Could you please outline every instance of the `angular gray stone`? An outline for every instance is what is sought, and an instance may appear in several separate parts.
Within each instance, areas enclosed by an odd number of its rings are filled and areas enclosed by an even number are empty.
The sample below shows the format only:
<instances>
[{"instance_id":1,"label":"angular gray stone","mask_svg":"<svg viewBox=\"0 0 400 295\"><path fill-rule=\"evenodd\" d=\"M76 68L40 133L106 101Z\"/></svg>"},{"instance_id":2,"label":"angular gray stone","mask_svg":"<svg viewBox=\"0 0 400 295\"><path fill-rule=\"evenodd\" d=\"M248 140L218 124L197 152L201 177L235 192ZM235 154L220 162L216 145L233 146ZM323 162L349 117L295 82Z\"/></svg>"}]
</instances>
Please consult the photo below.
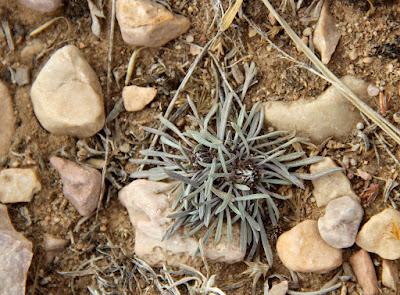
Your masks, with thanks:
<instances>
[{"instance_id":1,"label":"angular gray stone","mask_svg":"<svg viewBox=\"0 0 400 295\"><path fill-rule=\"evenodd\" d=\"M102 179L100 172L93 168L77 164L71 161L58 157L54 156L50 158L50 162L55 169L59 172L63 185L63 192L65 196L72 204L82 216L88 216L96 209L100 195Z\"/></svg>"},{"instance_id":2,"label":"angular gray stone","mask_svg":"<svg viewBox=\"0 0 400 295\"><path fill-rule=\"evenodd\" d=\"M117 0L116 9L116 13L122 36L125 42L131 45L137 46L154 47L159 47L176 38L188 30L190 26L189 20L185 17L172 13L160 4L149 0L138 0L134 1L130 0Z\"/></svg>"},{"instance_id":3,"label":"angular gray stone","mask_svg":"<svg viewBox=\"0 0 400 295\"><path fill-rule=\"evenodd\" d=\"M265 103L265 119L267 124L272 126L279 130L283 130L296 131L297 135L307 137L316 143L320 143L329 137L340 139L350 135L358 122L362 121L360 114L355 108L334 86L330 86L327 90L314 100L305 100L301 99L296 101L290 102L274 101ZM342 80L356 95L362 99L368 97L367 91L368 83L351 76L345 76Z\"/></svg>"},{"instance_id":4,"label":"angular gray stone","mask_svg":"<svg viewBox=\"0 0 400 295\"><path fill-rule=\"evenodd\" d=\"M357 195L353 191L349 180L346 176L342 171L338 171L316 179L312 180L313 188L313 196L315 197L318 208L325 206L332 200L342 196L349 196L353 198L358 201L359 199ZM325 159L317 163L310 166L310 172L313 174L329 170L330 169L338 167L332 159L327 156Z\"/></svg>"},{"instance_id":5,"label":"angular gray stone","mask_svg":"<svg viewBox=\"0 0 400 295\"><path fill-rule=\"evenodd\" d=\"M75 136L80 138L89 137L95 134L103 127L105 120L104 104L103 99L102 90L96 74L85 59L79 49L72 45L67 45L56 51L50 58L41 70L33 84L31 90L31 95L34 111L37 118L43 127L50 132L57 135L68 135Z\"/></svg>"},{"instance_id":6,"label":"angular gray stone","mask_svg":"<svg viewBox=\"0 0 400 295\"><path fill-rule=\"evenodd\" d=\"M318 219L318 226L319 232L323 240L331 246L335 248L346 248L350 247L354 244L363 215L363 208L354 198L347 196L343 196L329 202L325 209L325 215Z\"/></svg>"},{"instance_id":7,"label":"angular gray stone","mask_svg":"<svg viewBox=\"0 0 400 295\"><path fill-rule=\"evenodd\" d=\"M1 112L0 121L0 158L1 158L7 155L10 147L15 130L15 117L11 97L7 88L5 84L0 81L0 108Z\"/></svg>"},{"instance_id":8,"label":"angular gray stone","mask_svg":"<svg viewBox=\"0 0 400 295\"><path fill-rule=\"evenodd\" d=\"M168 217L172 212L170 207L175 196L170 192L176 183L169 184L161 182L155 182L141 179L134 181L122 189L119 193L119 199L123 205L127 208L131 222L135 229L135 254L148 263L153 266L160 266L164 263L176 266L180 264L187 264L193 262L198 258L194 257L199 245L198 240L192 237L187 237L181 230L168 239L162 239L173 221ZM239 239L239 229L233 226L233 241L229 243L225 234L222 235L221 240L216 246L211 242L205 245L205 255L209 260L230 263L234 263L243 260L246 252L240 250Z\"/></svg>"},{"instance_id":9,"label":"angular gray stone","mask_svg":"<svg viewBox=\"0 0 400 295\"><path fill-rule=\"evenodd\" d=\"M28 240L20 233L15 230L9 218L6 205L0 205L0 283L0 295L21 295L25 294L25 288L28 270L33 256L32 249L32 243Z\"/></svg>"}]
</instances>

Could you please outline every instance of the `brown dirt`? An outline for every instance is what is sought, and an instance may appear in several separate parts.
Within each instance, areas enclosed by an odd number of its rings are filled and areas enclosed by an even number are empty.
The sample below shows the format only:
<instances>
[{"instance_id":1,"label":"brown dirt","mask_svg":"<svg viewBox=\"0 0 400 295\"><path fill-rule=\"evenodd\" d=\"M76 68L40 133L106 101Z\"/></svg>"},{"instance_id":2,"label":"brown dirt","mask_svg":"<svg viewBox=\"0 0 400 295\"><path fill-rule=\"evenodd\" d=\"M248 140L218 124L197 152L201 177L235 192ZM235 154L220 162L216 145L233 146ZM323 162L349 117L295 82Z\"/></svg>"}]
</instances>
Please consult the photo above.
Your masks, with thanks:
<instances>
[{"instance_id":1,"label":"brown dirt","mask_svg":"<svg viewBox=\"0 0 400 295\"><path fill-rule=\"evenodd\" d=\"M29 95L30 85L18 87L11 83L8 67L17 67L24 64L20 57L21 50L33 39L27 37L28 33L54 16L64 15L69 21L70 30L62 20L57 22L36 37L47 48L31 63L24 63L30 67L32 80L49 57L56 49L66 44L74 44L80 48L98 75L104 92L106 92L108 34L109 20L102 22L102 34L99 40L90 31L91 20L85 1L78 0L68 1L65 7L53 15L43 15L30 10L12 1L0 0L0 18L8 20L13 29L16 49L13 53L9 51L4 39L0 39L0 76L7 84L13 96L17 121L17 129L12 147L4 167L37 166L40 172L43 190L28 204L8 205L13 224L35 245L35 254L28 278L28 294L88 294L87 287L96 285L94 276L83 276L72 279L57 272L76 270L83 262L96 257L95 247L101 246L109 240L128 255L133 254L134 234L126 211L117 199L117 190L107 181L108 190L106 208L100 211L97 223L93 216L75 230L81 218L63 196L59 177L48 161L50 155L57 153L74 160L85 161L87 157L75 138L51 135L42 128L34 116ZM377 2L376 13L366 17L367 1L333 0L331 8L343 37L328 67L339 76L351 74L377 84L393 99L386 117L393 122L392 115L399 110L400 54L395 52L388 43L400 42L400 6L398 1ZM161 94L149 107L138 113L120 113L113 130L114 149L112 153L116 158L116 165L128 172L136 169L125 160L134 156L143 144L148 144L149 139L144 137L140 125L157 126L156 115L165 111L169 101L194 58L189 52L189 46L185 40L186 35L193 35L195 44L204 45L216 30L210 28L213 12L210 1L197 1L171 0L171 5L175 11L189 17L193 23L190 32L160 49L146 49L141 52L138 67L143 74L133 79L132 84L157 86ZM283 59L264 41L259 36L249 37L248 23L244 19L236 21L237 27L226 32L225 37L239 36L242 41L238 56L247 61L254 61L258 68L258 84L251 88L247 101L250 105L254 101L312 99L322 92L328 84L315 76ZM397 177L397 168L384 150L378 149L381 160L378 164L373 150L368 152L351 149L360 142L353 134L346 142L329 141L326 145L320 147L321 154L330 156L343 166L343 155L356 160L358 164L346 168L355 190L360 194L373 183L377 183L380 188L377 199L367 206L365 219L384 208L382 193L386 179ZM300 221L309 218L316 218L321 211L314 204L309 185L306 191L294 190L292 201L282 207L282 213L285 217L281 223L281 231L289 228ZM124 43L116 25L112 66L123 74L119 84L113 80L110 97L106 97L107 108L111 109L120 96L127 64L133 49ZM186 90L205 111L208 107L207 98L212 86L208 81L212 75L207 70L208 66L196 70ZM71 240L71 245L50 265L44 265L42 243L44 233ZM228 286L244 278L239 274L247 268L243 262L234 265L212 264L212 273L217 274L218 286ZM245 1L244 12L264 30L268 31L267 11L260 1ZM300 290L314 290L319 288L332 277L334 273L322 275L303 274L300 278ZM293 45L285 34L279 33L274 39L275 43L291 55L301 61L306 61ZM283 15L299 35L307 27L287 10ZM250 294L250 283L237 289L228 291L227 294ZM289 274L276 257L276 263L271 273ZM100 136L85 141L92 147L102 150ZM357 176L357 169L365 170L374 177L366 182ZM164 70L149 75L150 67L157 63L166 65ZM124 154L118 148L128 141L131 150ZM354 283L348 285L354 290L352 294L359 294ZM110 4L108 0L104 10L109 16ZM393 146L391 150L400 158L400 151ZM377 110L379 104L376 98L371 106ZM223 49L225 54L230 51L229 43ZM388 289L382 288L383 294L391 294ZM127 179L119 180L121 185L128 183ZM27 210L31 220L30 224L25 214ZM281 1L273 1L276 8ZM205 91L206 99L199 98ZM378 264L380 259L374 255L374 259ZM351 249L346 252L346 257L351 253Z\"/></svg>"}]
</instances>

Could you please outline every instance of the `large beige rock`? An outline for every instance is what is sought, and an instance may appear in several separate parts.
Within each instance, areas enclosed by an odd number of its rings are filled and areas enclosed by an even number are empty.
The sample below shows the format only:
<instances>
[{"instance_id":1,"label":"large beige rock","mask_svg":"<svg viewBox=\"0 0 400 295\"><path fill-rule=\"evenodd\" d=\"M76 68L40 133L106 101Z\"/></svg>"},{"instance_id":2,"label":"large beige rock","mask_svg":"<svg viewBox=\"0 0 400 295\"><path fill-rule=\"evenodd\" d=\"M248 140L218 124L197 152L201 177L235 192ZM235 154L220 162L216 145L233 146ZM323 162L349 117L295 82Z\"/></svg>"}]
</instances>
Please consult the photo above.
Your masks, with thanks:
<instances>
[{"instance_id":1,"label":"large beige rock","mask_svg":"<svg viewBox=\"0 0 400 295\"><path fill-rule=\"evenodd\" d=\"M77 164L71 161L58 157L54 156L50 158L50 162L55 169L59 172L63 185L63 192L65 196L72 204L82 216L89 216L97 207L98 201L100 196L102 179L100 172L93 168Z\"/></svg>"},{"instance_id":2,"label":"large beige rock","mask_svg":"<svg viewBox=\"0 0 400 295\"><path fill-rule=\"evenodd\" d=\"M62 4L62 0L19 0L22 4L34 10L44 13L51 12L59 8Z\"/></svg>"},{"instance_id":3,"label":"large beige rock","mask_svg":"<svg viewBox=\"0 0 400 295\"><path fill-rule=\"evenodd\" d=\"M173 221L166 216L172 213L170 205L174 197L170 190L177 184L170 184L145 180L135 180L119 192L119 199L123 205L127 208L130 219L135 229L135 254L142 259L151 265L156 266L160 266L164 263L171 265L179 265L181 262L186 264L195 259L194 256L198 248L198 241L192 237L186 237L182 231L178 232L170 238L163 240L165 233ZM219 244L215 245L211 242L205 245L205 254L208 259L221 262L232 263L244 260L245 252L240 251L239 238L239 231L237 227L234 227L233 238L233 242L228 242L227 238L224 234Z\"/></svg>"},{"instance_id":4,"label":"large beige rock","mask_svg":"<svg viewBox=\"0 0 400 295\"><path fill-rule=\"evenodd\" d=\"M41 190L41 184L35 169L29 168L8 168L10 169L5 169L0 172L0 202L5 203L30 202L35 194Z\"/></svg>"},{"instance_id":5,"label":"large beige rock","mask_svg":"<svg viewBox=\"0 0 400 295\"><path fill-rule=\"evenodd\" d=\"M358 201L359 199L357 195L353 191L349 180L346 176L341 170L337 172L333 173L312 180L313 188L313 196L315 197L316 201L318 207L322 207L327 205L330 201L343 196L348 196L353 198ZM338 167L332 159L327 156L325 159L317 163L310 166L310 172L313 174L319 173L334 168Z\"/></svg>"},{"instance_id":6,"label":"large beige rock","mask_svg":"<svg viewBox=\"0 0 400 295\"><path fill-rule=\"evenodd\" d=\"M337 90L332 85L315 100L303 99L291 102L274 101L265 103L265 115L266 123L271 125L279 130L292 130L296 131L298 135L308 137L314 142L319 143L330 137L334 137L340 139L350 135L357 123L362 120L360 114L348 100ZM361 98L366 98L368 83L351 76L345 76L342 80L353 92Z\"/></svg>"},{"instance_id":7,"label":"large beige rock","mask_svg":"<svg viewBox=\"0 0 400 295\"><path fill-rule=\"evenodd\" d=\"M325 1L321 11L320 16L315 29L313 39L314 47L319 51L321 55L321 59L324 64L328 64L333 54L340 39L341 35L336 27L336 23L334 18L331 14L329 10L329 5L330 1Z\"/></svg>"},{"instance_id":8,"label":"large beige rock","mask_svg":"<svg viewBox=\"0 0 400 295\"><path fill-rule=\"evenodd\" d=\"M131 45L137 46L154 47L162 46L171 40L176 38L187 31L190 26L189 20L185 17L173 13L168 10L162 5L150 0L117 0L116 9L116 13L122 36L125 42Z\"/></svg>"},{"instance_id":9,"label":"large beige rock","mask_svg":"<svg viewBox=\"0 0 400 295\"><path fill-rule=\"evenodd\" d=\"M358 246L367 251L377 254L385 259L395 260L400 258L400 211L391 208L388 208L370 218L363 226L357 236L356 242Z\"/></svg>"},{"instance_id":10,"label":"large beige rock","mask_svg":"<svg viewBox=\"0 0 400 295\"><path fill-rule=\"evenodd\" d=\"M96 74L85 59L79 49L72 45L67 45L55 52L50 58L40 72L33 84L31 90L31 95L34 111L36 116L43 127L50 132L59 135L69 135L82 138L91 136L97 133L104 125L105 119L102 90Z\"/></svg>"},{"instance_id":11,"label":"large beige rock","mask_svg":"<svg viewBox=\"0 0 400 295\"><path fill-rule=\"evenodd\" d=\"M342 264L342 250L331 247L322 239L318 231L317 222L313 220L305 220L294 227L290 230L284 233L278 238L276 247L279 258L286 267L294 271L301 272L326 273L338 267Z\"/></svg>"},{"instance_id":12,"label":"large beige rock","mask_svg":"<svg viewBox=\"0 0 400 295\"><path fill-rule=\"evenodd\" d=\"M32 250L32 243L28 240L20 233L15 230L9 218L6 205L0 205L0 283L0 295L21 295L25 294L25 289L27 274L31 261L33 255Z\"/></svg>"},{"instance_id":13,"label":"large beige rock","mask_svg":"<svg viewBox=\"0 0 400 295\"><path fill-rule=\"evenodd\" d=\"M7 155L11 144L15 129L15 117L11 97L7 88L4 83L0 81L0 109L1 113L0 120L0 158L1 158Z\"/></svg>"},{"instance_id":14,"label":"large beige rock","mask_svg":"<svg viewBox=\"0 0 400 295\"><path fill-rule=\"evenodd\" d=\"M132 85L130 86L126 86L123 88L122 95L124 106L127 111L132 112L143 110L147 104L148 104L156 97L157 93L157 89L152 87L141 87Z\"/></svg>"},{"instance_id":15,"label":"large beige rock","mask_svg":"<svg viewBox=\"0 0 400 295\"><path fill-rule=\"evenodd\" d=\"M376 295L380 294L378 287L378 284L376 274L373 263L370 257L368 252L362 249L361 249L350 257L350 262L358 283L362 288L365 295Z\"/></svg>"}]
</instances>

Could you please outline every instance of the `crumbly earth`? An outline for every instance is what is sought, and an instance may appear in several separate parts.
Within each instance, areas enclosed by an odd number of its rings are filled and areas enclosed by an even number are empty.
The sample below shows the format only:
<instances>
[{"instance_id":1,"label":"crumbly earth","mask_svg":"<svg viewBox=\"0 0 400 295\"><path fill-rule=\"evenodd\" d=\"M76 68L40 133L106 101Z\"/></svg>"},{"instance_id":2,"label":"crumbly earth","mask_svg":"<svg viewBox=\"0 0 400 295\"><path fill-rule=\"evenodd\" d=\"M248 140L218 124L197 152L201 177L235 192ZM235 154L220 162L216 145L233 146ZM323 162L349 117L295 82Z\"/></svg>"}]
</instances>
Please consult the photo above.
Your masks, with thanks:
<instances>
[{"instance_id":1,"label":"crumbly earth","mask_svg":"<svg viewBox=\"0 0 400 295\"><path fill-rule=\"evenodd\" d=\"M110 290L121 291L122 282L111 280L111 266L128 264L127 256L132 255L134 240L133 230L126 211L117 199L117 189L130 181L123 172L129 173L137 168L127 160L136 156L139 149L149 144L150 138L142 131L141 126L157 126L157 115L165 109L195 57L189 53L188 35L194 38L194 43L203 46L216 33L213 23L214 11L210 0L167 0L175 12L189 17L193 25L188 33L162 48L142 50L136 63L136 70L130 83L139 86L156 86L159 90L159 96L142 111L135 113L122 112L110 123L109 170L103 202L103 209L89 218L82 218L63 196L59 176L49 163L49 157L55 154L85 163L89 158L104 159L104 130L89 140L79 140L65 136L54 136L45 131L34 116L29 95L30 85L18 87L12 83L9 67L16 68L23 65L20 55L22 49L33 39L39 40L45 47L30 66L31 80L35 77L44 63L55 50L66 44L73 44L81 49L100 79L109 112L120 98L129 58L134 49L123 43L117 24L115 30L112 68L114 74L107 94L107 58L111 3L107 0L104 9L108 19L102 21L102 32L100 40L92 34L90 14L85 0L69 0L63 9L52 15L43 15L24 8L15 1L0 0L0 19L8 21L13 32L15 51L10 53L4 37L0 36L0 78L7 83L13 98L17 120L17 129L10 152L3 167L39 166L43 190L28 204L14 204L8 206L13 225L34 243L34 259L28 275L28 294L88 294L88 286L97 286L100 277L108 279ZM387 98L391 98L385 117L399 127L399 116L392 116L399 110L400 54L400 6L398 1L375 1L376 11L368 16L368 1L334 0L330 5L342 37L328 67L339 76L351 74L371 82L382 88ZM241 68L244 62L255 62L258 68L257 83L250 89L245 102L250 105L257 101L311 99L317 96L328 86L327 82L281 58L277 52L257 35L253 35L246 20L235 18L234 27L224 33L223 40L213 51L221 61L233 47L232 40L242 40L235 44L237 51L233 58ZM329 140L317 147L309 147L310 151L318 151L320 155L332 157L345 168L355 191L361 196L366 212L364 220L388 206L383 200L383 190L387 179L396 179L398 167L371 131L367 136L376 143L376 149L364 150L362 140L353 134L344 142ZM304 190L284 189L293 196L291 200L280 204L281 216L280 228L270 231L271 237L305 219L318 217L321 211L313 201L310 182ZM214 86L209 57L196 69L177 105L182 104L188 93L203 112L208 110L212 97L211 92ZM243 262L232 265L211 264L211 273L217 274L217 285L226 290L227 294L251 294L251 278L240 274L247 269ZM44 265L43 238L45 233L70 240L70 244L51 265ZM267 18L268 13L261 1L244 1L243 12L267 33L272 27ZM301 274L297 285L293 283L289 288L300 290L318 290L334 276L334 272L322 275ZM280 32L273 39L274 43L300 61L307 61L284 33ZM289 5L284 11L279 11L300 36L307 25L301 22L301 16L294 16ZM29 32L56 16L64 16L35 37L28 37ZM400 150L380 131L376 130L384 139L388 148L399 159ZM270 273L289 274L276 257L274 266ZM367 172L374 177L369 180L362 180L357 169ZM181 119L176 123L182 128L192 123L186 119ZM136 290L137 281L131 278L132 294L141 294ZM377 96L371 105L376 110L380 109L379 100ZM356 293L358 287L352 282L347 286ZM391 196L400 205L399 193ZM138 278L141 288L146 288L146 283ZM282 1L274 0L273 5L278 8ZM378 265L382 260L373 255L374 260ZM345 251L345 260L353 250ZM84 146L101 151L94 153ZM389 289L382 289L384 294L390 294ZM223 5L226 10L229 1L224 1ZM303 8L312 2L304 1Z\"/></svg>"}]
</instances>

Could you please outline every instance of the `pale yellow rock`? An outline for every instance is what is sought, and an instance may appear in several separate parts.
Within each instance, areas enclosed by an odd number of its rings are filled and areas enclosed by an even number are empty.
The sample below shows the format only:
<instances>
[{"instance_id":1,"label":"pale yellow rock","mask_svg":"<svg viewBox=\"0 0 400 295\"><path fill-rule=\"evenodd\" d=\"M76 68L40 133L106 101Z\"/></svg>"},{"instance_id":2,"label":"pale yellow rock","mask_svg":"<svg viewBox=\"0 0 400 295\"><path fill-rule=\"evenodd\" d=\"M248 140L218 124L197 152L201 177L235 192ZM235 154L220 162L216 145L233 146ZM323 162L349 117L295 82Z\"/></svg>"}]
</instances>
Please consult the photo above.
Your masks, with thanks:
<instances>
[{"instance_id":1,"label":"pale yellow rock","mask_svg":"<svg viewBox=\"0 0 400 295\"><path fill-rule=\"evenodd\" d=\"M327 90L314 100L309 99L305 100L301 99L296 101L290 102L273 101L265 103L265 119L267 124L272 126L279 130L296 131L297 136L302 136L310 138L314 143L320 143L330 137L341 139L350 136L355 127L358 122L362 121L360 114L355 108L334 86L330 86ZM351 76L345 76L342 80L356 95L362 99L368 97L367 91L368 83Z\"/></svg>"},{"instance_id":2,"label":"pale yellow rock","mask_svg":"<svg viewBox=\"0 0 400 295\"><path fill-rule=\"evenodd\" d=\"M318 231L317 222L313 220L305 220L294 227L290 230L284 233L278 238L276 246L278 255L283 264L288 268L294 271L300 272L326 273L338 267L342 264L342 250L331 247L322 239Z\"/></svg>"},{"instance_id":3,"label":"pale yellow rock","mask_svg":"<svg viewBox=\"0 0 400 295\"><path fill-rule=\"evenodd\" d=\"M380 293L378 288L378 284L376 274L373 263L370 257L368 252L362 249L354 253L350 258L350 262L358 283L362 288L365 295L379 295Z\"/></svg>"},{"instance_id":4,"label":"pale yellow rock","mask_svg":"<svg viewBox=\"0 0 400 295\"><path fill-rule=\"evenodd\" d=\"M122 94L124 106L127 111L132 112L143 110L147 104L149 104L156 97L157 93L157 89L152 87L141 87L132 85L130 86L125 86L123 89Z\"/></svg>"},{"instance_id":5,"label":"pale yellow rock","mask_svg":"<svg viewBox=\"0 0 400 295\"><path fill-rule=\"evenodd\" d=\"M354 198L355 200L359 200L358 196L352 190L350 181L342 171L338 171L316 179L312 180L313 188L313 196L315 197L316 201L318 207L322 207L327 205L331 200L344 196L348 196ZM327 156L324 160L314 164L310 166L310 173L313 174L329 170L330 169L338 167L332 159Z\"/></svg>"},{"instance_id":6,"label":"pale yellow rock","mask_svg":"<svg viewBox=\"0 0 400 295\"><path fill-rule=\"evenodd\" d=\"M0 295L21 295L25 294L26 281L27 277L27 273L30 266L33 254L32 251L32 243L28 240L20 233L15 230L9 218L6 205L0 205L0 285Z\"/></svg>"},{"instance_id":7,"label":"pale yellow rock","mask_svg":"<svg viewBox=\"0 0 400 295\"><path fill-rule=\"evenodd\" d=\"M364 250L377 254L384 259L395 260L400 258L400 216L400 211L391 208L388 208L370 218L363 226L357 235L356 244Z\"/></svg>"},{"instance_id":8,"label":"pale yellow rock","mask_svg":"<svg viewBox=\"0 0 400 295\"><path fill-rule=\"evenodd\" d=\"M33 84L31 90L31 94L32 102L35 114L42 126L51 133L59 135L68 135L75 136L80 138L89 137L95 134L103 127L105 120L104 105L101 87L97 77L95 73L83 56L79 49L72 45L67 45L56 51L50 58L40 72Z\"/></svg>"},{"instance_id":9,"label":"pale yellow rock","mask_svg":"<svg viewBox=\"0 0 400 295\"><path fill-rule=\"evenodd\" d=\"M336 23L334 18L331 14L329 10L329 5L330 1L325 1L321 11L320 16L315 29L313 39L314 47L319 51L321 55L321 59L324 64L328 64L335 50L340 39L341 35L336 27Z\"/></svg>"},{"instance_id":10,"label":"pale yellow rock","mask_svg":"<svg viewBox=\"0 0 400 295\"><path fill-rule=\"evenodd\" d=\"M0 172L0 202L5 203L30 202L35 194L41 190L41 184L37 174L35 170L30 168L12 168L8 169L5 169Z\"/></svg>"},{"instance_id":11,"label":"pale yellow rock","mask_svg":"<svg viewBox=\"0 0 400 295\"><path fill-rule=\"evenodd\" d=\"M176 266L182 263L187 264L197 259L194 256L199 245L197 240L192 237L186 237L182 232L178 232L170 238L163 240L165 234L172 222L167 216L172 213L170 205L175 195L171 193L171 189L177 184L170 184L145 180L135 180L119 192L119 199L123 205L127 208L131 221L135 229L135 254L142 259L153 266L160 266L164 263ZM226 235L223 235L219 244L215 245L210 242L205 245L205 255L209 260L230 263L234 263L243 260L245 255L245 251L240 251L239 240L239 231L237 227L234 227L232 242L228 242Z\"/></svg>"},{"instance_id":12,"label":"pale yellow rock","mask_svg":"<svg viewBox=\"0 0 400 295\"><path fill-rule=\"evenodd\" d=\"M15 117L11 97L7 88L4 83L0 81L0 109L1 113L0 120L0 158L1 158L7 155L10 147L15 130Z\"/></svg>"},{"instance_id":13,"label":"pale yellow rock","mask_svg":"<svg viewBox=\"0 0 400 295\"><path fill-rule=\"evenodd\" d=\"M382 262L382 275L381 279L383 285L397 292L400 277L399 276L399 272L396 263L393 261L388 260L384 259Z\"/></svg>"},{"instance_id":14,"label":"pale yellow rock","mask_svg":"<svg viewBox=\"0 0 400 295\"><path fill-rule=\"evenodd\" d=\"M185 17L173 13L160 4L150 0L138 0L134 1L130 0L117 0L116 7L116 13L122 36L125 42L131 45L137 46L154 47L159 47L176 38L187 31L190 26L189 20Z\"/></svg>"}]
</instances>

